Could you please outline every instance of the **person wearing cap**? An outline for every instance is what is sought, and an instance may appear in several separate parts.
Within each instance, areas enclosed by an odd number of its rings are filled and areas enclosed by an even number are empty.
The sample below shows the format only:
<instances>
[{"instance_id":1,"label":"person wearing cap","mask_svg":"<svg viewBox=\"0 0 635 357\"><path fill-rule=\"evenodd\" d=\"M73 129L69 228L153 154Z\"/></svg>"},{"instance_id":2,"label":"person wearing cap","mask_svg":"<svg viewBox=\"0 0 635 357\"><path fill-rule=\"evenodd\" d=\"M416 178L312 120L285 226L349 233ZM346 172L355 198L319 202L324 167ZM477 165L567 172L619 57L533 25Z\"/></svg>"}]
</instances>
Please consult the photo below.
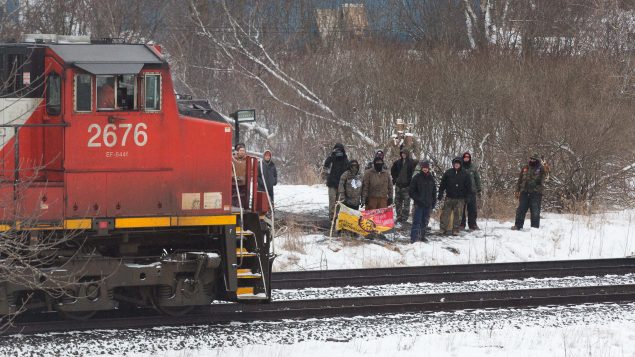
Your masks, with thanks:
<instances>
[{"instance_id":1,"label":"person wearing cap","mask_svg":"<svg viewBox=\"0 0 635 357\"><path fill-rule=\"evenodd\" d=\"M361 172L358 161L354 159L350 161L348 170L342 174L339 184L338 195L341 202L348 207L357 210L359 209L361 202L362 180Z\"/></svg>"},{"instance_id":2,"label":"person wearing cap","mask_svg":"<svg viewBox=\"0 0 635 357\"><path fill-rule=\"evenodd\" d=\"M373 165L372 169L368 170L364 173L362 185L362 202L368 211L369 210L388 207L392 204L393 196L393 187L390 174L384 169L385 165L382 158L376 157L373 161Z\"/></svg>"},{"instance_id":3,"label":"person wearing cap","mask_svg":"<svg viewBox=\"0 0 635 357\"><path fill-rule=\"evenodd\" d=\"M543 184L545 173L545 169L542 164L538 154L532 154L527 165L524 165L521 169L517 183L515 193L515 197L520 201L516 211L515 224L511 230L522 230L527 211L530 210L530 217L531 227L539 229L540 221L541 202L544 187Z\"/></svg>"},{"instance_id":4,"label":"person wearing cap","mask_svg":"<svg viewBox=\"0 0 635 357\"><path fill-rule=\"evenodd\" d=\"M373 159L379 158L383 160L385 159L385 154L384 150L380 149L376 149L372 160L367 162L364 169L365 171L372 170L373 168ZM386 165L384 165L384 169L387 169Z\"/></svg>"},{"instance_id":5,"label":"person wearing cap","mask_svg":"<svg viewBox=\"0 0 635 357\"><path fill-rule=\"evenodd\" d=\"M447 234L451 232L454 235L458 235L461 218L461 210L467 196L472 190L470 176L462 168L462 160L459 156L452 160L453 167L447 170L442 177L438 194L438 201L442 201L444 193L447 197L444 202L441 215L440 224L440 230L441 234ZM451 223L450 220L451 214L453 218Z\"/></svg>"},{"instance_id":6,"label":"person wearing cap","mask_svg":"<svg viewBox=\"0 0 635 357\"><path fill-rule=\"evenodd\" d=\"M344 145L336 142L331 153L325 160L323 165L326 176L326 184L328 188L329 204L329 217L331 221L334 218L336 202L339 200L338 195L338 188L341 175L347 170L349 164Z\"/></svg>"},{"instance_id":7,"label":"person wearing cap","mask_svg":"<svg viewBox=\"0 0 635 357\"><path fill-rule=\"evenodd\" d=\"M268 194L271 205L273 206L274 202L274 186L277 185L277 178L278 180L277 170L275 164L272 160L272 154L270 150L266 150L263 155L263 159L258 167L258 191L267 192Z\"/></svg>"},{"instance_id":8,"label":"person wearing cap","mask_svg":"<svg viewBox=\"0 0 635 357\"><path fill-rule=\"evenodd\" d=\"M422 160L419 164L421 170L412 179L409 186L409 196L414 201L415 207L413 217L413 222L411 230L411 244L418 241L427 242L425 235L431 212L434 208L436 204L437 194L436 182L430 171L430 162L426 160Z\"/></svg>"},{"instance_id":9,"label":"person wearing cap","mask_svg":"<svg viewBox=\"0 0 635 357\"><path fill-rule=\"evenodd\" d=\"M395 199L394 198L397 218L395 227L400 228L401 224L406 223L408 219L410 210L410 204L409 187L417 164L410 156L408 149L402 149L400 153L401 157L392 164L391 171L392 181L394 185Z\"/></svg>"},{"instance_id":10,"label":"person wearing cap","mask_svg":"<svg viewBox=\"0 0 635 357\"><path fill-rule=\"evenodd\" d=\"M481 181L477 166L473 162L470 152L465 152L463 155L462 167L470 177L471 180L472 190L467 196L462 211L462 217L460 227L461 230L465 229L467 221L470 230L478 230L479 228L476 222L477 218L477 195L481 195Z\"/></svg>"}]
</instances>

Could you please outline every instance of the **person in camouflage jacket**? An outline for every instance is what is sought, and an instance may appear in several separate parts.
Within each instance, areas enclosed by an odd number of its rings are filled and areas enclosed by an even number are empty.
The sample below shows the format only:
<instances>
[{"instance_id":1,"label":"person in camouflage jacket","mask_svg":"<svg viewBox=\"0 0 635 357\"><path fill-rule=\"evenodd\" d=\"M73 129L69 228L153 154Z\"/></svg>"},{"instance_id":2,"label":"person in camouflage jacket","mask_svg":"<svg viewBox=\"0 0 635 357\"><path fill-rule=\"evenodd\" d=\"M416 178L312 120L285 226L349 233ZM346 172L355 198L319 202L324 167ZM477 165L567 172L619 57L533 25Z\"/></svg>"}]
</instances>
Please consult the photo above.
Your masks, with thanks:
<instances>
[{"instance_id":1,"label":"person in camouflage jacket","mask_svg":"<svg viewBox=\"0 0 635 357\"><path fill-rule=\"evenodd\" d=\"M345 206L358 210L361 202L362 182L362 176L359 165L358 160L351 160L349 164L349 169L343 173L340 178L338 192L339 198Z\"/></svg>"},{"instance_id":2,"label":"person in camouflage jacket","mask_svg":"<svg viewBox=\"0 0 635 357\"><path fill-rule=\"evenodd\" d=\"M516 213L515 224L511 230L519 230L523 228L525 217L528 210L530 210L530 215L531 227L539 228L540 222L541 203L543 190L543 184L545 173L545 169L542 164L538 154L534 154L530 156L528 164L522 167L518 179L515 192L515 196L520 201Z\"/></svg>"},{"instance_id":3,"label":"person in camouflage jacket","mask_svg":"<svg viewBox=\"0 0 635 357\"><path fill-rule=\"evenodd\" d=\"M465 152L463 155L463 168L470 177L471 181L472 191L466 197L465 203L462 210L463 214L461 220L460 229L464 229L467 221L470 230L478 230L479 228L476 222L477 218L477 195L480 196L481 192L481 181L478 167L473 162L470 152Z\"/></svg>"}]
</instances>

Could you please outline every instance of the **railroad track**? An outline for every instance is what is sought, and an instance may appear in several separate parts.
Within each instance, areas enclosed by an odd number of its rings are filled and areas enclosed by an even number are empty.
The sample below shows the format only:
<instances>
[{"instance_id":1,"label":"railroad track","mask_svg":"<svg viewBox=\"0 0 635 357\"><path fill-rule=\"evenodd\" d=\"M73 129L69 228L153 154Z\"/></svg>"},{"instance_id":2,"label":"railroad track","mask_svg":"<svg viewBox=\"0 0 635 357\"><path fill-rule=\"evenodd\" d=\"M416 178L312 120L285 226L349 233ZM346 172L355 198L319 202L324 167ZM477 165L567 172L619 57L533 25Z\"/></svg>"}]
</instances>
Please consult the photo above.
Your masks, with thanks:
<instances>
[{"instance_id":1,"label":"railroad track","mask_svg":"<svg viewBox=\"0 0 635 357\"><path fill-rule=\"evenodd\" d=\"M164 326L202 325L240 321L257 321L355 316L398 313L407 313L496 308L521 308L551 305L565 305L591 303L618 303L635 301L635 285L624 285L496 291L369 297L283 301L257 305L225 304L214 305L210 308L202 308L186 316L172 317L147 315L143 312L132 316L109 312L95 319L84 321L73 321L50 318L46 321L19 322L6 333L11 334L19 333L28 334L56 331L142 328Z\"/></svg>"},{"instance_id":2,"label":"railroad track","mask_svg":"<svg viewBox=\"0 0 635 357\"><path fill-rule=\"evenodd\" d=\"M619 275L635 273L635 258L547 261L508 263L474 264L452 265L401 267L389 268L356 269L278 272L272 274L271 285L273 289L296 289L314 287L360 286L390 284L429 282L435 283L444 282L455 282L481 280L493 280L539 278L558 278L570 276L600 276L612 274Z\"/></svg>"}]
</instances>

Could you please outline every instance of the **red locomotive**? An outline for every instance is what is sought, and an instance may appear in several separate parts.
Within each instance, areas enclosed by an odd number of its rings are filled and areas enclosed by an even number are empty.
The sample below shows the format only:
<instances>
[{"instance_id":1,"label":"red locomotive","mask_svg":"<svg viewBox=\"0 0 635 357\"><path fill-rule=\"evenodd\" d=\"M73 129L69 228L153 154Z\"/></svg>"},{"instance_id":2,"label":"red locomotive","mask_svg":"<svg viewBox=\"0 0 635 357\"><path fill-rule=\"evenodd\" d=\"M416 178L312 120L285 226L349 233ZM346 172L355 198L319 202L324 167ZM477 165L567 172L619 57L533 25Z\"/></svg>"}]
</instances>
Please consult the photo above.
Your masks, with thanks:
<instances>
[{"instance_id":1,"label":"red locomotive","mask_svg":"<svg viewBox=\"0 0 635 357\"><path fill-rule=\"evenodd\" d=\"M270 299L269 279L271 264L269 227L262 220L263 209L258 212L252 208L266 206L265 196L255 190L256 159L248 158L248 179L253 197L239 215L232 206L232 128L227 122L202 115L198 118L180 113L167 61L158 45L74 42L75 38L35 36L29 42L0 44L0 209L3 237L26 237L30 240L63 241L39 272L15 271L39 282L39 290L12 282L0 282L0 316L12 313L27 299L27 308L55 310L72 317L88 317L97 311L128 307L154 307L166 313L183 313L193 306L209 304L213 300Z\"/></svg>"}]
</instances>

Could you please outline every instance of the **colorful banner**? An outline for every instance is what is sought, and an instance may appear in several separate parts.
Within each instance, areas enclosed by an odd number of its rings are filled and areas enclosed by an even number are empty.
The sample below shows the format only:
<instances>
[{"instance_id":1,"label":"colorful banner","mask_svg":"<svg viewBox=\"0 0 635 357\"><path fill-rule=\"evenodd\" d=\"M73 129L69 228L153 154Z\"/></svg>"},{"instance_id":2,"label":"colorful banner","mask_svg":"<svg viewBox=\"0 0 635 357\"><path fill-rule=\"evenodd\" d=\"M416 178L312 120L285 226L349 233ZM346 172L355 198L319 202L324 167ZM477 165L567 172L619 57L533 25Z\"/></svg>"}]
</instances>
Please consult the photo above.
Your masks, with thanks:
<instances>
[{"instance_id":1,"label":"colorful banner","mask_svg":"<svg viewBox=\"0 0 635 357\"><path fill-rule=\"evenodd\" d=\"M370 220L375 223L375 232L384 232L389 230L394 227L394 220L393 207L391 206L389 207L372 210L368 210L361 212L363 217Z\"/></svg>"},{"instance_id":2,"label":"colorful banner","mask_svg":"<svg viewBox=\"0 0 635 357\"><path fill-rule=\"evenodd\" d=\"M379 209L360 212L360 211L352 209L344 205L339 205L340 209L337 218L336 229L340 230L344 229L365 236L371 233L379 233L387 231L394 227L393 209L390 207Z\"/></svg>"}]
</instances>

